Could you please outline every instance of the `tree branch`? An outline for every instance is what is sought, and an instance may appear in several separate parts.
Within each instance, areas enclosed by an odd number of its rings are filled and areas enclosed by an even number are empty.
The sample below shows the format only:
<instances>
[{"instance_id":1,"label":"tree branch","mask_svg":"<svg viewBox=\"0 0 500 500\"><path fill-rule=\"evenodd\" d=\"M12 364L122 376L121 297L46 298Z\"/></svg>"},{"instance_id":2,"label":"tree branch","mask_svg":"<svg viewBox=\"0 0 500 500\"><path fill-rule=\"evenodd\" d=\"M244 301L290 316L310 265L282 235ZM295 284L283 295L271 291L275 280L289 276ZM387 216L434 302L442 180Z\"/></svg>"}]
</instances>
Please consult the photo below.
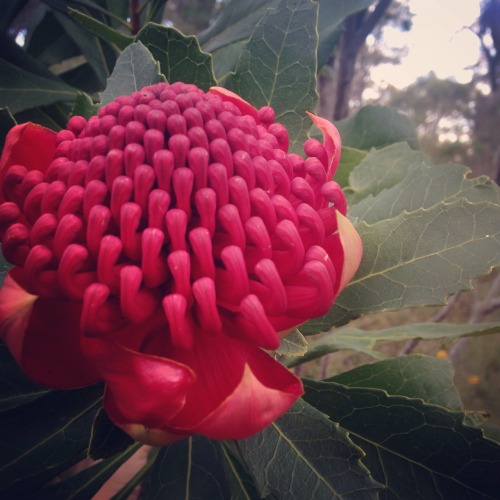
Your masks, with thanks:
<instances>
[{"instance_id":1,"label":"tree branch","mask_svg":"<svg viewBox=\"0 0 500 500\"><path fill-rule=\"evenodd\" d=\"M364 41L369 34L370 34L386 12L388 8L392 2L392 0L380 0L373 11L365 20L358 31L360 38Z\"/></svg>"},{"instance_id":2,"label":"tree branch","mask_svg":"<svg viewBox=\"0 0 500 500\"><path fill-rule=\"evenodd\" d=\"M130 7L131 29L131 33L134 35L138 33L140 29L140 4L139 0L130 0Z\"/></svg>"}]
</instances>

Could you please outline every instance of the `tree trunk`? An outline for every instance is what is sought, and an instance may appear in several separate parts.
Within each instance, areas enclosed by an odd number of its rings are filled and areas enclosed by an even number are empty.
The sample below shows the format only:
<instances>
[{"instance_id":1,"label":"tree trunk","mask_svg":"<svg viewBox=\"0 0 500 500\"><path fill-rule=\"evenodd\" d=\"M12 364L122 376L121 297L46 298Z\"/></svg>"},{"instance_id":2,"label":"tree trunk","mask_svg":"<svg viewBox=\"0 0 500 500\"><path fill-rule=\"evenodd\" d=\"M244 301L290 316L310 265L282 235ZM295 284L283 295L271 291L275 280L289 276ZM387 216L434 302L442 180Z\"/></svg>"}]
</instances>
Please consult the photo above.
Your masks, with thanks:
<instances>
[{"instance_id":1,"label":"tree trunk","mask_svg":"<svg viewBox=\"0 0 500 500\"><path fill-rule=\"evenodd\" d=\"M336 101L333 116L334 121L344 118L348 115L350 91L355 72L356 59L359 51L364 41L359 39L358 32L366 11L363 11L347 19L344 33L341 40L340 47L339 62L337 80L337 90Z\"/></svg>"},{"instance_id":2,"label":"tree trunk","mask_svg":"<svg viewBox=\"0 0 500 500\"><path fill-rule=\"evenodd\" d=\"M367 9L353 15L348 18L344 26L345 30L342 36L338 58L337 89L335 106L332 119L337 120L347 117L349 108L349 101L352 83L355 74L356 60L360 50L364 44L367 36L371 33L377 24L382 18L391 4L392 0L379 0L372 12Z\"/></svg>"}]
</instances>

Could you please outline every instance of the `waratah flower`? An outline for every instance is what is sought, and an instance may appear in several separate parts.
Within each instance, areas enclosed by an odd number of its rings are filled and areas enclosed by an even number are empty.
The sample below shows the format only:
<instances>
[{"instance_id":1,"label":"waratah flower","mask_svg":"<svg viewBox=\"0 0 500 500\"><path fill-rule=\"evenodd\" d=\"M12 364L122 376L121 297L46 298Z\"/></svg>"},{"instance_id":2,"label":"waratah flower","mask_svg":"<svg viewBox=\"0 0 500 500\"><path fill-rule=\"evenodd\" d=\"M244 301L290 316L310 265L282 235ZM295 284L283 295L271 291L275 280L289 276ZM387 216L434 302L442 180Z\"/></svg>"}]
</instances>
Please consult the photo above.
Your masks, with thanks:
<instances>
[{"instance_id":1,"label":"waratah flower","mask_svg":"<svg viewBox=\"0 0 500 500\"><path fill-rule=\"evenodd\" d=\"M309 138L303 146L307 158L288 153L289 139L285 126L274 122L274 110L267 106L257 110L233 93L217 87L206 93L193 85L161 83L119 98L101 108L97 117L72 117L66 129L57 133L30 123L13 127L7 138L0 165L0 232L4 257L13 264L0 293L0 335L25 373L44 387L69 388L105 381L104 408L112 420L132 436L145 442L165 443L197 433L216 439L243 438L261 430L289 408L302 393L301 382L267 352L278 348L282 336L309 319L324 314L360 265L361 239L345 216L346 202L340 187L331 180L340 158L340 138L332 123L310 114L312 121L323 133L324 143Z\"/></svg>"}]
</instances>

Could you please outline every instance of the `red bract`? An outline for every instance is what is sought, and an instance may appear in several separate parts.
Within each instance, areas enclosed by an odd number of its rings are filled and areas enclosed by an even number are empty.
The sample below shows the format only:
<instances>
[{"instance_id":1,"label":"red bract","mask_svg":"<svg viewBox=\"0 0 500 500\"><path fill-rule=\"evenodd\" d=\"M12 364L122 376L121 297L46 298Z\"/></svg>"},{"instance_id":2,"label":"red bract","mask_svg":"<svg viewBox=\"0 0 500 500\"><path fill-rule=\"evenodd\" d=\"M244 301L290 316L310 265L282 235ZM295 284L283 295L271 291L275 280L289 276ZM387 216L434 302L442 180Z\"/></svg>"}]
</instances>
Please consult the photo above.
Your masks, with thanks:
<instances>
[{"instance_id":1,"label":"red bract","mask_svg":"<svg viewBox=\"0 0 500 500\"><path fill-rule=\"evenodd\" d=\"M9 133L1 162L0 231L4 256L14 265L0 293L0 334L24 371L40 384L56 388L71 388L104 380L106 384L104 407L111 419L135 438L152 443L165 443L197 433L216 439L244 438L262 429L287 410L302 393L301 381L264 351L276 349L282 336L307 319L324 314L358 267L361 257L361 239L345 216L346 204L341 189L332 179L340 157L340 137L328 121L309 115L324 137L324 143L309 138L304 145L306 159L288 152L288 131L274 120L274 111L269 106L257 110L235 94L216 87L206 94L192 84L153 85L104 106L95 118L72 117L67 129L56 134L34 124L19 125Z\"/></svg>"}]
</instances>

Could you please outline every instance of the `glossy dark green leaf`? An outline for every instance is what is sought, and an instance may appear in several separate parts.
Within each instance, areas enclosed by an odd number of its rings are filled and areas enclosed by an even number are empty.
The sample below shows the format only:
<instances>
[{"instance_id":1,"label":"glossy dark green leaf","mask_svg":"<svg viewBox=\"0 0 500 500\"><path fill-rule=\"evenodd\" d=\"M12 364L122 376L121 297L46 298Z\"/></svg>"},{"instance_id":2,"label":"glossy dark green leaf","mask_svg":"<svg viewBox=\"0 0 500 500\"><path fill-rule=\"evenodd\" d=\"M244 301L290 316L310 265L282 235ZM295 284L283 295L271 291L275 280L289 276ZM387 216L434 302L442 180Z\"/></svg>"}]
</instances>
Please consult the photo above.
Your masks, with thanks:
<instances>
[{"instance_id":1,"label":"glossy dark green leaf","mask_svg":"<svg viewBox=\"0 0 500 500\"><path fill-rule=\"evenodd\" d=\"M494 441L500 445L500 427L485 422L479 426L482 430L487 438Z\"/></svg>"},{"instance_id":2,"label":"glossy dark green leaf","mask_svg":"<svg viewBox=\"0 0 500 500\"><path fill-rule=\"evenodd\" d=\"M8 108L0 108L0 150L3 148L5 141L7 135L11 128L15 126L17 123L15 119Z\"/></svg>"},{"instance_id":3,"label":"glossy dark green leaf","mask_svg":"<svg viewBox=\"0 0 500 500\"><path fill-rule=\"evenodd\" d=\"M99 21L92 17L76 9L68 9L71 16L92 33L114 45L121 50L123 50L134 41L133 37L124 34L114 29L108 25Z\"/></svg>"},{"instance_id":4,"label":"glossy dark green leaf","mask_svg":"<svg viewBox=\"0 0 500 500\"><path fill-rule=\"evenodd\" d=\"M36 491L47 482L85 457L91 428L95 416L101 404L102 387L99 385L88 388L68 391L54 391L27 404L0 413L0 498L20 498Z\"/></svg>"},{"instance_id":5,"label":"glossy dark green leaf","mask_svg":"<svg viewBox=\"0 0 500 500\"><path fill-rule=\"evenodd\" d=\"M223 465L224 456L221 443L200 436L193 436L163 448L158 454L152 472L151 479L144 494L144 499L169 498L193 498L210 500L225 499L230 498L230 488L226 478L226 474Z\"/></svg>"},{"instance_id":6,"label":"glossy dark green leaf","mask_svg":"<svg viewBox=\"0 0 500 500\"><path fill-rule=\"evenodd\" d=\"M160 64L161 71L169 83L180 81L195 84L203 90L207 90L216 83L212 70L211 54L203 52L196 37L184 35L176 29L152 23L148 23L137 35L136 40L142 42Z\"/></svg>"},{"instance_id":7,"label":"glossy dark green leaf","mask_svg":"<svg viewBox=\"0 0 500 500\"><path fill-rule=\"evenodd\" d=\"M406 142L414 149L419 149L419 143L415 128L409 118L399 111L393 108L381 106L370 105L362 108L356 113L346 119L334 122L340 132L344 146L365 150L372 148L381 148L397 142Z\"/></svg>"},{"instance_id":8,"label":"glossy dark green leaf","mask_svg":"<svg viewBox=\"0 0 500 500\"><path fill-rule=\"evenodd\" d=\"M78 91L74 88L63 83L36 75L20 69L0 59L0 107L8 107L11 113L16 114L21 111L62 101L73 101L76 97Z\"/></svg>"},{"instance_id":9,"label":"glossy dark green leaf","mask_svg":"<svg viewBox=\"0 0 500 500\"><path fill-rule=\"evenodd\" d=\"M54 71L60 74L64 73L63 66L68 64L62 62L72 60L72 65L82 65L86 63L85 59L77 46L57 19L54 11L46 9L44 15L35 27L26 41L24 49L27 53L36 59L38 63L45 65L54 77Z\"/></svg>"},{"instance_id":10,"label":"glossy dark green leaf","mask_svg":"<svg viewBox=\"0 0 500 500\"><path fill-rule=\"evenodd\" d=\"M155 61L148 49L139 41L127 47L121 54L117 60L114 70L108 81L107 87L100 95L101 98L100 105L104 105L112 101L117 97L125 95L129 95L145 86L154 84L164 80L163 76L160 72L159 63Z\"/></svg>"},{"instance_id":11,"label":"glossy dark green leaf","mask_svg":"<svg viewBox=\"0 0 500 500\"><path fill-rule=\"evenodd\" d=\"M306 112L315 110L318 97L316 86L317 60L316 62L317 35L316 26L318 5L310 0L283 0L274 8L269 8L256 26L248 42L243 46L232 82L237 93L257 108L267 105L272 106L276 113L276 121L285 125L289 133L291 149L300 152L312 123Z\"/></svg>"},{"instance_id":12,"label":"glossy dark green leaf","mask_svg":"<svg viewBox=\"0 0 500 500\"><path fill-rule=\"evenodd\" d=\"M0 412L28 403L47 394L50 391L41 387L30 380L23 374L5 344L0 344Z\"/></svg>"},{"instance_id":13,"label":"glossy dark green leaf","mask_svg":"<svg viewBox=\"0 0 500 500\"><path fill-rule=\"evenodd\" d=\"M471 280L490 271L495 266L500 265L500 205L487 201L470 204L464 197L450 203L442 202L427 209L423 208L410 212L404 212L392 218L369 225L363 222L355 225L362 239L364 252L363 259L357 273L351 282L342 292L329 312L325 316L312 320L300 330L304 332L328 331L334 325L339 326L366 313L423 305L444 305L449 295L471 288Z\"/></svg>"},{"instance_id":14,"label":"glossy dark green leaf","mask_svg":"<svg viewBox=\"0 0 500 500\"><path fill-rule=\"evenodd\" d=\"M29 0L10 0L12 1L2 3L2 12L0 18L0 29L6 33L11 24L26 5Z\"/></svg>"},{"instance_id":15,"label":"glossy dark green leaf","mask_svg":"<svg viewBox=\"0 0 500 500\"><path fill-rule=\"evenodd\" d=\"M448 360L444 360L433 357L418 354L416 355L402 356L395 358L363 365L325 380L325 382L333 382L350 387L382 389L390 395L397 395L412 398L421 399L428 403L439 405L451 410L462 410L462 405L459 394L453 382L453 366Z\"/></svg>"},{"instance_id":16,"label":"glossy dark green leaf","mask_svg":"<svg viewBox=\"0 0 500 500\"><path fill-rule=\"evenodd\" d=\"M43 62L39 61L25 50L19 46L9 34L0 30L0 58L9 63L25 71L53 80L57 80L56 76L50 73L46 66Z\"/></svg>"},{"instance_id":17,"label":"glossy dark green leaf","mask_svg":"<svg viewBox=\"0 0 500 500\"><path fill-rule=\"evenodd\" d=\"M112 13L118 18L122 20L126 20L130 15L130 0L106 0L107 9ZM113 18L109 19L111 26L116 27L122 25L122 23L119 23L117 19Z\"/></svg>"},{"instance_id":18,"label":"glossy dark green leaf","mask_svg":"<svg viewBox=\"0 0 500 500\"><path fill-rule=\"evenodd\" d=\"M108 417L104 410L100 409L96 415L92 428L88 450L88 456L94 460L110 458L117 454L125 451L133 443L133 439L113 423Z\"/></svg>"},{"instance_id":19,"label":"glossy dark green leaf","mask_svg":"<svg viewBox=\"0 0 500 500\"><path fill-rule=\"evenodd\" d=\"M483 437L481 430L463 425L464 413L453 412L439 406L427 404L420 400L397 396L390 396L378 389L350 388L336 383L305 380L304 385L306 390L305 399L336 422L367 455L362 460L377 481L385 485L385 489L380 492L380 499L496 499L500 490L500 445Z\"/></svg>"},{"instance_id":20,"label":"glossy dark green leaf","mask_svg":"<svg viewBox=\"0 0 500 500\"><path fill-rule=\"evenodd\" d=\"M40 0L45 4L49 6L54 10L67 14L70 8L79 9L83 11L101 22L107 22L109 18L120 22L121 25L127 25L126 20L122 19L114 13L114 11L106 8L107 2L100 0Z\"/></svg>"},{"instance_id":21,"label":"glossy dark green leaf","mask_svg":"<svg viewBox=\"0 0 500 500\"><path fill-rule=\"evenodd\" d=\"M150 22L160 23L164 20L163 16L164 10L168 0L149 0L146 2L147 6L144 13L144 20L143 24Z\"/></svg>"},{"instance_id":22,"label":"glossy dark green leaf","mask_svg":"<svg viewBox=\"0 0 500 500\"><path fill-rule=\"evenodd\" d=\"M101 89L105 87L106 79L110 76L113 65L118 55L116 51L111 50L107 41L101 39L81 26L78 22L73 19L66 14L55 12L56 20L61 24L67 34L79 49L96 76Z\"/></svg>"},{"instance_id":23,"label":"glossy dark green leaf","mask_svg":"<svg viewBox=\"0 0 500 500\"><path fill-rule=\"evenodd\" d=\"M259 500L262 498L258 493L251 477L245 467L238 451L236 442L225 442L222 447L222 451L224 455L223 465L231 494L231 500Z\"/></svg>"},{"instance_id":24,"label":"glossy dark green leaf","mask_svg":"<svg viewBox=\"0 0 500 500\"><path fill-rule=\"evenodd\" d=\"M82 26L70 16L67 9L55 8L47 11L28 39L26 50L40 62L50 69L52 73L59 76L65 83L91 94L103 90L108 76L117 58L117 50L106 41L102 40Z\"/></svg>"},{"instance_id":25,"label":"glossy dark green leaf","mask_svg":"<svg viewBox=\"0 0 500 500\"><path fill-rule=\"evenodd\" d=\"M41 125L56 131L60 130L61 128L65 128L71 112L73 102L64 103L60 102L47 106L38 107L29 109L16 114L15 117L19 124L30 121Z\"/></svg>"},{"instance_id":26,"label":"glossy dark green leaf","mask_svg":"<svg viewBox=\"0 0 500 500\"><path fill-rule=\"evenodd\" d=\"M378 485L370 476L368 471L361 463L362 452L352 442L346 432L304 401L299 400L290 410L257 435L237 442L248 471L252 474L261 496L270 495L279 498L302 499L306 498L351 499L356 500L377 498Z\"/></svg>"},{"instance_id":27,"label":"glossy dark green leaf","mask_svg":"<svg viewBox=\"0 0 500 500\"><path fill-rule=\"evenodd\" d=\"M87 500L93 497L118 468L122 465L140 448L141 444L137 443L128 447L126 451L101 461L82 471L61 481L37 491L34 497L38 500Z\"/></svg>"}]
</instances>

